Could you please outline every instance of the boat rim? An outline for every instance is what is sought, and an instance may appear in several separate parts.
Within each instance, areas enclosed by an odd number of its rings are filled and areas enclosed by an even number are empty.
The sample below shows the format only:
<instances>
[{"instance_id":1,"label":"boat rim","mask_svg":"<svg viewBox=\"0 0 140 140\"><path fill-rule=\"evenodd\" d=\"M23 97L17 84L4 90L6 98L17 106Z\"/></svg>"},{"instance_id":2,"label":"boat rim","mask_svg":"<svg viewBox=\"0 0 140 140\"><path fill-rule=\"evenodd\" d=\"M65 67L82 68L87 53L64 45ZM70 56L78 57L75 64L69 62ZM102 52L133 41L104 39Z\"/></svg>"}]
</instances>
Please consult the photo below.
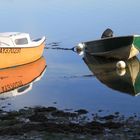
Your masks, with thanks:
<instances>
[{"instance_id":1,"label":"boat rim","mask_svg":"<svg viewBox=\"0 0 140 140\"><path fill-rule=\"evenodd\" d=\"M107 40L119 38L130 37L140 37L140 35L128 35L126 36L120 36L108 37L94 40L90 41L80 42L82 43L86 43L93 42L96 41L94 42L98 41Z\"/></svg>"}]
</instances>

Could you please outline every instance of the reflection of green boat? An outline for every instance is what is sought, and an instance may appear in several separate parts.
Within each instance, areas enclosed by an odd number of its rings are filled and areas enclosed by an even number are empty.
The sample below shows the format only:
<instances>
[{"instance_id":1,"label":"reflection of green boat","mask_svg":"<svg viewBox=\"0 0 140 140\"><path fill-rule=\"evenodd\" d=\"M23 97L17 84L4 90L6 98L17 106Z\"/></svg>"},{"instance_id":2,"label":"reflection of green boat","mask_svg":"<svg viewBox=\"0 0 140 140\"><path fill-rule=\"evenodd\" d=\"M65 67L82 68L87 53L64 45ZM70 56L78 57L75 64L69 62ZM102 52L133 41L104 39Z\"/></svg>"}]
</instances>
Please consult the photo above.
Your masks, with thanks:
<instances>
[{"instance_id":1,"label":"reflection of green boat","mask_svg":"<svg viewBox=\"0 0 140 140\"><path fill-rule=\"evenodd\" d=\"M139 61L137 57L134 57L126 61L127 68L122 70L116 69L116 65L117 61L112 60L104 59L100 57L95 57L91 55L87 54L85 54L84 59L85 63L87 64L89 68L97 78L98 79L104 84L111 88L115 90L117 90L121 92L127 93L134 96L138 95L140 91L140 65Z\"/></svg>"}]
</instances>

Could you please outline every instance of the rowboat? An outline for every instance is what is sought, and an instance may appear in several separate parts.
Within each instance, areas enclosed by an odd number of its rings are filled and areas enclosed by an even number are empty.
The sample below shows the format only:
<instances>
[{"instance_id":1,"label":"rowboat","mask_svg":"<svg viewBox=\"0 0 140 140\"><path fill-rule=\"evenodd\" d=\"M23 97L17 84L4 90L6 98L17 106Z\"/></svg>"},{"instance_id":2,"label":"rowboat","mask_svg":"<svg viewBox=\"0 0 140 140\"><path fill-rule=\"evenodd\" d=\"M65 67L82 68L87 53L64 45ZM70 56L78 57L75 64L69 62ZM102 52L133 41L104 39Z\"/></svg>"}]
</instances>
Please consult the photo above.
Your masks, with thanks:
<instances>
[{"instance_id":1,"label":"rowboat","mask_svg":"<svg viewBox=\"0 0 140 140\"><path fill-rule=\"evenodd\" d=\"M77 48L84 48L84 52L86 52L92 55L97 56L108 58L118 59L125 60L129 59L137 55L139 55L138 54L140 50L140 35L132 35L128 36L124 36L114 37L110 37L102 38L98 40L91 41L79 43L77 46Z\"/></svg>"},{"instance_id":2,"label":"rowboat","mask_svg":"<svg viewBox=\"0 0 140 140\"><path fill-rule=\"evenodd\" d=\"M93 74L101 83L114 90L118 91L122 93L125 93L132 96L138 96L140 93L140 63L138 58L136 57L134 57L130 59L125 61L126 65L126 68L124 69L117 69L116 66L117 60L108 59L100 58L102 57L97 57L87 54L84 57L84 61L87 65L89 69Z\"/></svg>"},{"instance_id":3,"label":"rowboat","mask_svg":"<svg viewBox=\"0 0 140 140\"><path fill-rule=\"evenodd\" d=\"M40 58L42 55L44 49L45 43L45 37L39 38L41 39L31 40L31 39L28 33L10 32L6 32L4 33L0 33L0 69L24 64L32 62Z\"/></svg>"},{"instance_id":4,"label":"rowboat","mask_svg":"<svg viewBox=\"0 0 140 140\"><path fill-rule=\"evenodd\" d=\"M4 98L14 96L20 95L26 93L32 89L33 84L37 81L39 81L42 77L46 69L46 62L44 57L41 57L41 58L33 62L26 64L15 67L5 68L7 69L1 69L0 72L0 98Z\"/></svg>"}]
</instances>

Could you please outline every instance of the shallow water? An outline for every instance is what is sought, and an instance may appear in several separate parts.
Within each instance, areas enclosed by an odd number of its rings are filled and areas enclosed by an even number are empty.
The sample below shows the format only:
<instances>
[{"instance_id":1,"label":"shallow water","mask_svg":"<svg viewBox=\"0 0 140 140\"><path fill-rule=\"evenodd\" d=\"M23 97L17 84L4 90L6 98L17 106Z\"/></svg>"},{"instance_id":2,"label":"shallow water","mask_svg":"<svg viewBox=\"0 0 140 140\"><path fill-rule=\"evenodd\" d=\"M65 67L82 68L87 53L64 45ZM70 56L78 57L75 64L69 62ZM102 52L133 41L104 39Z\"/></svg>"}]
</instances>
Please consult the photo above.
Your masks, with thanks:
<instances>
[{"instance_id":1,"label":"shallow water","mask_svg":"<svg viewBox=\"0 0 140 140\"><path fill-rule=\"evenodd\" d=\"M70 1L58 0L41 0L43 1L36 0L36 3L32 0L28 1L6 0L1 2L0 7L1 11L0 15L1 21L1 32L12 31L26 32L30 33L33 38L39 37L45 35L47 38L47 47L52 48L50 47L72 48L80 42L99 38L104 30L109 27L113 29L115 36L120 35L139 34L140 30L139 26L140 22L137 15L139 12L139 1L137 0L132 1L110 0L103 1L93 0ZM125 94L117 90L112 89L99 81L93 74L83 60L81 56L70 50L45 49L43 55L46 61L47 67L43 76L40 80L33 83L32 89L19 96L12 96L9 98L3 99L3 94L1 94L0 106L5 110L22 108L26 106L55 106L62 109L86 109L91 112L97 112L102 109L104 113L120 112L125 115L129 115L135 113L139 114L140 96L132 96L129 94ZM52 42L56 42L57 46L53 46Z\"/></svg>"}]
</instances>

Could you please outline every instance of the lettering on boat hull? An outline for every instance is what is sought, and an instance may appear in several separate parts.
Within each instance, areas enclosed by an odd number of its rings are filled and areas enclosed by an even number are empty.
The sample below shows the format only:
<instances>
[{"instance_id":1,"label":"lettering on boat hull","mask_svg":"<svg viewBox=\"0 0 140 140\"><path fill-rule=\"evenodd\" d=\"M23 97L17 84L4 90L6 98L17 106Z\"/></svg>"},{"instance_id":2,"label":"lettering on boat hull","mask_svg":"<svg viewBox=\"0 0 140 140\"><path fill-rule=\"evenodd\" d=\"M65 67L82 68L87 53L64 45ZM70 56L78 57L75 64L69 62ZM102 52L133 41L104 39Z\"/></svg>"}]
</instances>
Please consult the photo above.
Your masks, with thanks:
<instances>
[{"instance_id":1,"label":"lettering on boat hull","mask_svg":"<svg viewBox=\"0 0 140 140\"><path fill-rule=\"evenodd\" d=\"M15 53L13 54L21 53L21 48L0 48L0 53L8 54L8 53L12 54Z\"/></svg>"},{"instance_id":2,"label":"lettering on boat hull","mask_svg":"<svg viewBox=\"0 0 140 140\"><path fill-rule=\"evenodd\" d=\"M1 87L1 92L5 92L11 90L12 90L18 87L23 86L23 84L21 80L19 81L18 81L11 83L5 85Z\"/></svg>"}]
</instances>

